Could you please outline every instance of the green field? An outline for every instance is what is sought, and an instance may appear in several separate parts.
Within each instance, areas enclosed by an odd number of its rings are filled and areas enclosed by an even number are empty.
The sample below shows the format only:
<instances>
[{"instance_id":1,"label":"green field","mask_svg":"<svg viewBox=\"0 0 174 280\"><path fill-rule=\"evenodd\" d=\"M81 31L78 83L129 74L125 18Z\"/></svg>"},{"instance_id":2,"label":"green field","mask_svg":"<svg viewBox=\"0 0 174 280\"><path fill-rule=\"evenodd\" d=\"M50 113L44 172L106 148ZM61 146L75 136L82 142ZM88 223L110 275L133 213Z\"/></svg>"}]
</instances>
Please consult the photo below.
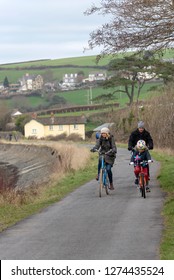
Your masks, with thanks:
<instances>
[{"instance_id":1,"label":"green field","mask_svg":"<svg viewBox=\"0 0 174 280\"><path fill-rule=\"evenodd\" d=\"M107 66L110 61L114 57L108 55L100 60L98 64L96 64L96 56L89 56L68 58L58 59L52 59L33 61L0 65L0 82L1 84L6 76L7 76L10 83L17 83L20 78L26 73L33 74L38 74L45 75L49 71L52 75L53 80L61 81L65 73L69 74L72 73L76 73L80 71L84 72L85 76L88 76L89 72L94 71L98 71L94 67L98 66L100 67ZM174 50L166 50L164 54L163 58L174 58ZM119 53L118 57L123 57L123 55Z\"/></svg>"},{"instance_id":2,"label":"green field","mask_svg":"<svg viewBox=\"0 0 174 280\"><path fill-rule=\"evenodd\" d=\"M64 92L58 93L57 95L65 98L69 103L73 104L82 105L86 105L91 104L91 101L89 99L89 89L85 89L87 90L83 90ZM105 101L105 103L112 103L116 102L120 103L120 107L125 106L125 104L129 102L129 100L126 94L121 92L119 93L114 94L114 99L112 100L108 100L108 102ZM151 95L152 97L152 92L149 91L151 88L159 85L159 83L149 83L145 84L142 90L142 94L140 96L140 100L147 100ZM106 89L108 90L101 88L93 88L92 91L92 95L93 99L96 97L104 94L108 94L112 92L112 89ZM102 105L102 98L100 101ZM119 88L122 89L122 87Z\"/></svg>"},{"instance_id":3,"label":"green field","mask_svg":"<svg viewBox=\"0 0 174 280\"><path fill-rule=\"evenodd\" d=\"M99 88L92 88L92 99L90 98L90 94L89 89L83 89L71 91L67 91L56 93L55 92L55 96L63 97L66 101L67 102L67 106L82 105L97 104L106 104L119 103L120 107L124 107L129 101L127 95L124 93L120 93L114 94L113 98L112 100L108 100L100 98L98 101L93 100L98 96L101 96L105 94L109 94L112 90L113 89L108 89L106 90L101 87L97 87ZM0 106L3 107L9 108L11 110L15 108L17 108L20 110L27 108L39 110L42 109L39 107L47 106L49 105L49 101L48 94L44 94L44 96L15 96L11 98L7 99L0 99ZM150 84L145 84L142 90L142 92L140 96L140 100L146 100L151 97L152 97L154 93L150 91L149 90L153 87L154 87L160 84L158 83L148 83ZM59 104L55 104L55 108L59 106ZM135 100L136 102L136 97Z\"/></svg>"},{"instance_id":4,"label":"green field","mask_svg":"<svg viewBox=\"0 0 174 280\"><path fill-rule=\"evenodd\" d=\"M29 67L34 66L32 67L45 66L52 66L69 65L88 66L96 66L96 56L85 56L81 57L74 57L58 59L54 59L42 60L17 63L7 64L0 65L0 68L4 68L5 67L10 68L25 67ZM100 66L107 65L110 60L111 60L112 56L109 56L102 58L98 64Z\"/></svg>"},{"instance_id":5,"label":"green field","mask_svg":"<svg viewBox=\"0 0 174 280\"><path fill-rule=\"evenodd\" d=\"M17 63L4 65L0 65L0 83L2 83L3 82L5 77L7 76L10 83L17 83L20 78L25 74L27 73L32 74L37 74L46 75L47 72L51 73L53 77L53 80L61 81L65 73L69 74L72 73L76 73L80 71L84 72L85 76L88 76L89 72L94 71L98 71L93 67L100 66L107 66L112 57L109 56L104 58L100 61L98 65L96 63L96 56L88 56L84 57L69 58L49 60L44 60L29 62ZM56 68L51 68L54 67Z\"/></svg>"}]
</instances>

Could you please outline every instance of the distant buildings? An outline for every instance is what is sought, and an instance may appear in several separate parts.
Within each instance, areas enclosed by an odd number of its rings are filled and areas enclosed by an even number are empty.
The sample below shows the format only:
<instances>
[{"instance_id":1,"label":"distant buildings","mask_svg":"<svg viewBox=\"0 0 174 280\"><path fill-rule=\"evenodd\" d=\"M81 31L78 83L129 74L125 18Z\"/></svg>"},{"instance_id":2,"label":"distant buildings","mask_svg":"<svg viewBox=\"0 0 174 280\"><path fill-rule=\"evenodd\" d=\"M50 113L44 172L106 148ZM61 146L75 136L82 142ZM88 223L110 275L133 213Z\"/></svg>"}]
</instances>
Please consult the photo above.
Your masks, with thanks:
<instances>
[{"instance_id":1,"label":"distant buildings","mask_svg":"<svg viewBox=\"0 0 174 280\"><path fill-rule=\"evenodd\" d=\"M61 84L60 85L62 89L62 90L71 89L72 89L78 86L84 84L82 85L86 84L100 82L106 80L107 76L106 70L105 72L93 72L89 73L88 77L85 78L82 74L80 76L78 73L64 74L63 79L63 83Z\"/></svg>"},{"instance_id":2,"label":"distant buildings","mask_svg":"<svg viewBox=\"0 0 174 280\"><path fill-rule=\"evenodd\" d=\"M43 77L40 75L29 75L28 73L26 74L19 80L20 86L19 90L24 91L30 91L41 90L43 87L44 82L43 81Z\"/></svg>"},{"instance_id":3,"label":"distant buildings","mask_svg":"<svg viewBox=\"0 0 174 280\"><path fill-rule=\"evenodd\" d=\"M92 72L94 73L90 73L88 78L89 82L99 81L103 81L106 80L107 76L106 72Z\"/></svg>"},{"instance_id":4,"label":"distant buildings","mask_svg":"<svg viewBox=\"0 0 174 280\"><path fill-rule=\"evenodd\" d=\"M0 95L4 97L6 96L20 94L30 93L34 91L41 90L43 89L44 82L42 76L38 74L39 75L29 75L28 73L24 75L23 76L20 80L19 78L19 82L15 84L9 84L9 87L5 87L2 85L0 85Z\"/></svg>"},{"instance_id":5,"label":"distant buildings","mask_svg":"<svg viewBox=\"0 0 174 280\"><path fill-rule=\"evenodd\" d=\"M57 90L55 89L64 90L69 90L74 89L78 87L82 87L86 85L92 84L103 81L107 78L107 76L106 72L99 71L101 72L94 71L89 73L88 77L85 78L84 75L83 71L82 71L78 73L65 73L63 76L62 82L54 82L50 81L45 83L44 82L42 75L38 74L34 75L30 74L27 73L20 78L18 82L18 83L11 84L10 83L8 88L6 88L2 85L0 85L0 96L5 97L10 95L25 94L30 94L33 92L41 90L45 90L47 92L53 92Z\"/></svg>"}]
</instances>

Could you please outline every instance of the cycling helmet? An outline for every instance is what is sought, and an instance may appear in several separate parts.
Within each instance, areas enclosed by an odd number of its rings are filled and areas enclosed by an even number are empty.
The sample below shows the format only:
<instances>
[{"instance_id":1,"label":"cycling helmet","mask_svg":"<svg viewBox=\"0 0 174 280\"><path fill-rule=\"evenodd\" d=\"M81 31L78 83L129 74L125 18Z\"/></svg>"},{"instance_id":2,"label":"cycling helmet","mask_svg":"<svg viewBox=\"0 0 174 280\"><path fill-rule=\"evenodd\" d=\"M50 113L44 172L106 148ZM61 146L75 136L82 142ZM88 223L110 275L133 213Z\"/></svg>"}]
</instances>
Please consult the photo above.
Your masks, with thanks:
<instances>
[{"instance_id":1,"label":"cycling helmet","mask_svg":"<svg viewBox=\"0 0 174 280\"><path fill-rule=\"evenodd\" d=\"M144 140L140 140L138 141L136 147L137 145L137 149L142 150L144 150L146 148L146 144Z\"/></svg>"}]
</instances>

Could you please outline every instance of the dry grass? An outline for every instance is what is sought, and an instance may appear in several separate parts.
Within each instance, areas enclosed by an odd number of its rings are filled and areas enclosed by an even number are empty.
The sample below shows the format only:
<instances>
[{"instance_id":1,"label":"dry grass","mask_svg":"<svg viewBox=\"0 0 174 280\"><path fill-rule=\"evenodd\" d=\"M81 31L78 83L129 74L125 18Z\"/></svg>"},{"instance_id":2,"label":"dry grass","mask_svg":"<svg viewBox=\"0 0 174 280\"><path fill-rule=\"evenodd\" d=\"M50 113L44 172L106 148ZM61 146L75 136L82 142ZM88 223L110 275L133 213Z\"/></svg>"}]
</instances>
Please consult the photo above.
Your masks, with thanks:
<instances>
[{"instance_id":1,"label":"dry grass","mask_svg":"<svg viewBox=\"0 0 174 280\"><path fill-rule=\"evenodd\" d=\"M55 143L57 142L47 141L21 141L14 144L20 144L35 145L51 147L54 152L58 158L58 166L55 165L53 172L50 177L50 181L49 185L45 186L32 185L30 188L18 191L20 190L11 189L1 190L0 197L0 207L8 203L9 204L17 206L23 205L28 203L32 203L32 201L40 197L45 189L52 185L56 182L60 181L68 172L76 171L80 169L85 167L90 157L90 152L86 147L78 145L78 146L73 143L61 142Z\"/></svg>"},{"instance_id":2,"label":"dry grass","mask_svg":"<svg viewBox=\"0 0 174 280\"><path fill-rule=\"evenodd\" d=\"M156 148L155 151L156 152L160 154L165 154L167 156L174 156L174 150L173 150L170 148Z\"/></svg>"},{"instance_id":3,"label":"dry grass","mask_svg":"<svg viewBox=\"0 0 174 280\"><path fill-rule=\"evenodd\" d=\"M36 144L39 145L45 145L54 149L57 151L60 157L61 163L61 167L62 167L61 171L64 173L69 172L67 171L77 170L81 168L86 165L87 161L89 160L90 154L89 150L85 147L78 144L63 142L57 142L59 143L51 142L52 141L48 142L44 143L44 142L37 141Z\"/></svg>"},{"instance_id":4,"label":"dry grass","mask_svg":"<svg viewBox=\"0 0 174 280\"><path fill-rule=\"evenodd\" d=\"M27 189L26 189L23 191L17 191L14 189L6 189L2 191L1 190L0 197L0 205L1 207L7 204L14 205L17 207L28 203L31 203L34 198L39 195L40 191L38 186L34 186L36 187L34 189L32 185L31 188Z\"/></svg>"},{"instance_id":5,"label":"dry grass","mask_svg":"<svg viewBox=\"0 0 174 280\"><path fill-rule=\"evenodd\" d=\"M173 84L168 84L164 89L163 93L160 96L156 97L156 93L154 91L154 97L145 102L143 106L139 106L139 104L135 104L128 108L119 110L118 112L113 112L111 121L115 123L114 130L114 134L116 141L124 142L127 143L131 132L137 128L137 124L139 120L143 120L145 123L145 128L150 132L152 137L154 141L154 148L164 148L169 149L169 153L173 148L174 130L174 89Z\"/></svg>"}]
</instances>

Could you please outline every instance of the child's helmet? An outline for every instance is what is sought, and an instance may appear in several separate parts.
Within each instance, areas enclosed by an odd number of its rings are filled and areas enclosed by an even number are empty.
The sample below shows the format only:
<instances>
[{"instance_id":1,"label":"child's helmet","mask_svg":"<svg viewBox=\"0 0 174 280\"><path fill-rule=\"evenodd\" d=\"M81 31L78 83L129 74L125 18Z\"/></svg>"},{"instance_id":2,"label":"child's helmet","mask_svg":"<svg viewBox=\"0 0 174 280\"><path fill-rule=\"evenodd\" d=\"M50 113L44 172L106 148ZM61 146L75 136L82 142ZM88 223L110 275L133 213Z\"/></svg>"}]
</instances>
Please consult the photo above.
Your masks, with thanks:
<instances>
[{"instance_id":1,"label":"child's helmet","mask_svg":"<svg viewBox=\"0 0 174 280\"><path fill-rule=\"evenodd\" d=\"M137 145L137 149L142 150L144 150L146 148L146 144L144 140L140 140L138 141L136 147Z\"/></svg>"}]
</instances>

